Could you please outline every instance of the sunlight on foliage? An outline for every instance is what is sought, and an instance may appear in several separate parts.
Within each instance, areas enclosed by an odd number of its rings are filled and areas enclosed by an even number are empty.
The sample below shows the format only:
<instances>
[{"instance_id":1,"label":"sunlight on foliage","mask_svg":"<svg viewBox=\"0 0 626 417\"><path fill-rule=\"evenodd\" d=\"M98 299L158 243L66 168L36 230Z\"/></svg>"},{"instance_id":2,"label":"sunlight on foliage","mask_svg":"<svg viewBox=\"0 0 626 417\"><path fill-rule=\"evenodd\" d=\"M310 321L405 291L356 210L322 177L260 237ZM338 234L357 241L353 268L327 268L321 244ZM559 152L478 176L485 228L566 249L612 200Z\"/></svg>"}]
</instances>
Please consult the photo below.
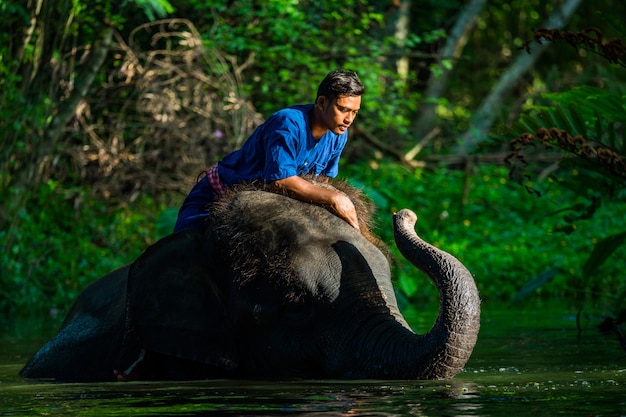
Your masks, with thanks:
<instances>
[{"instance_id":1,"label":"sunlight on foliage","mask_svg":"<svg viewBox=\"0 0 626 417\"><path fill-rule=\"evenodd\" d=\"M461 260L474 275L482 298L489 301L512 301L527 282L545 275L547 271L554 271L544 285L533 288L532 296L542 298L587 296L601 304L625 288L620 269L625 267L625 247L618 248L598 270L605 277L602 283L606 291L599 288L588 289L578 281L585 267L585 259L593 250L592 241L622 225L620 211L624 209L624 202L611 202L601 207L593 218L579 219L577 233L565 237L558 233L559 221L552 215L573 196L570 191L545 183L546 188L541 197L522 191L515 182L509 180L506 167L477 166L475 174L465 179L470 190L464 202L464 171L439 170L432 172L412 171L391 163L380 162L369 166L345 167L342 172L350 182L360 187L375 201L378 208L378 232L389 245L395 257L395 275L403 295L416 302L432 301L437 297L433 285L404 260L394 247L391 225L391 214L402 208L410 208L418 214L417 231L422 238L451 253Z\"/></svg>"}]
</instances>

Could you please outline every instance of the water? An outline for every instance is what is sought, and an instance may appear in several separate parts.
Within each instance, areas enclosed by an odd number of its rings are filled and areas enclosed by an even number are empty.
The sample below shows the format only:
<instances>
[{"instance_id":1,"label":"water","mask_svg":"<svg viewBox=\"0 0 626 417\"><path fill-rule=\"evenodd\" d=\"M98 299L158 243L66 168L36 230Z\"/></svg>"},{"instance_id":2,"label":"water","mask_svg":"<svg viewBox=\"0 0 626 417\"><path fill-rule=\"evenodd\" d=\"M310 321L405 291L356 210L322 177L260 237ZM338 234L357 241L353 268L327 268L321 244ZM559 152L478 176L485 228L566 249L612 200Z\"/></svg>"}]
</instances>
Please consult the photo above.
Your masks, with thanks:
<instances>
[{"instance_id":1,"label":"water","mask_svg":"<svg viewBox=\"0 0 626 417\"><path fill-rule=\"evenodd\" d=\"M0 337L0 416L325 416L556 416L626 416L626 355L614 337L601 335L593 326L598 319L583 321L583 332L577 333L575 318L562 309L528 309L512 311L505 310L483 313L481 334L473 355L464 370L455 379L444 381L282 381L278 382L221 380L167 383L144 383L55 384L20 380L16 374L28 358L50 334L49 328L45 337L35 337L45 320L8 326ZM432 323L430 318L409 320L421 331Z\"/></svg>"}]
</instances>

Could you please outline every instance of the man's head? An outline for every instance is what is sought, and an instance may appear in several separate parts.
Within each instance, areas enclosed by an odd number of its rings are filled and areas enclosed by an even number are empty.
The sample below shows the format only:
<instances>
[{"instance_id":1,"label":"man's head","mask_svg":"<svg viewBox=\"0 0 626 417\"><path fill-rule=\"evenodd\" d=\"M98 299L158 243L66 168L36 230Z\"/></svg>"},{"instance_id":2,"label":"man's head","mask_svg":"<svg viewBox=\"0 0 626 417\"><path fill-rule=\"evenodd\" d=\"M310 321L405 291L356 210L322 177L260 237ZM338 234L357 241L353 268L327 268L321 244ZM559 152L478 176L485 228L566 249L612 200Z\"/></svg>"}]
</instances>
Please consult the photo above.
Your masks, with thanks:
<instances>
[{"instance_id":1,"label":"man's head","mask_svg":"<svg viewBox=\"0 0 626 417\"><path fill-rule=\"evenodd\" d=\"M364 92L364 88L355 72L350 70L341 69L333 71L327 75L318 88L318 93L315 105L315 109L316 113L313 134L318 140L328 129L339 135L344 134L354 120L360 108L361 102L361 96Z\"/></svg>"},{"instance_id":2,"label":"man's head","mask_svg":"<svg viewBox=\"0 0 626 417\"><path fill-rule=\"evenodd\" d=\"M328 101L334 101L338 98L345 96L356 97L364 94L364 88L355 72L347 69L339 69L329 73L319 85L317 93L316 103L320 96L324 96Z\"/></svg>"}]
</instances>

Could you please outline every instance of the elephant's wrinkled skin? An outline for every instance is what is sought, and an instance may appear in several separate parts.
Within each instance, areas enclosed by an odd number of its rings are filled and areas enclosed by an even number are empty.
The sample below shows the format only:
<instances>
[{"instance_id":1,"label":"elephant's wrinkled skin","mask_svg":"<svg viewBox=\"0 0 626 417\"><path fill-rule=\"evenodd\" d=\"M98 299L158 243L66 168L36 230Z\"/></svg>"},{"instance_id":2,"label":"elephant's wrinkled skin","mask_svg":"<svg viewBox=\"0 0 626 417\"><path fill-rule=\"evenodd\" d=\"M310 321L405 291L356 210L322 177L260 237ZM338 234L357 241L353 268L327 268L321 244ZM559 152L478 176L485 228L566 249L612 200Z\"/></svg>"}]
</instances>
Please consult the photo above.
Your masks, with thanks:
<instances>
[{"instance_id":1,"label":"elephant's wrinkled skin","mask_svg":"<svg viewBox=\"0 0 626 417\"><path fill-rule=\"evenodd\" d=\"M132 376L144 379L256 378L298 377L305 378L338 378L417 379L451 378L461 370L473 350L479 327L480 305L476 287L470 273L456 258L422 241L414 232L415 215L405 209L394 216L397 246L409 260L431 277L440 289L440 311L434 327L425 335L415 335L407 325L396 304L387 257L363 235L324 208L265 191L241 191L215 206L213 222L204 235L191 230L168 236L151 247L131 265L113 272L88 287L77 299L58 334L27 363L20 376L31 378L51 378L62 381L114 381L113 369L125 370L143 353L147 354Z\"/></svg>"}]
</instances>

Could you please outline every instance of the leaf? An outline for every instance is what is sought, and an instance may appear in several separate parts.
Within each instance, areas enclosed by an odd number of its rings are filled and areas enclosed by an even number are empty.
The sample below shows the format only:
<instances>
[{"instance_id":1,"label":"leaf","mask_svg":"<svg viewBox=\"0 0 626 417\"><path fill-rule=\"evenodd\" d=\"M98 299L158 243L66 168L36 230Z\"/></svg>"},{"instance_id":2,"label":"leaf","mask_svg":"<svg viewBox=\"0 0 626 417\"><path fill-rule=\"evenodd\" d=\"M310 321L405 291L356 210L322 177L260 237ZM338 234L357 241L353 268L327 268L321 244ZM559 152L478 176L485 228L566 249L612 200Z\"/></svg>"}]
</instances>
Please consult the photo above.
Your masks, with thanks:
<instances>
[{"instance_id":1,"label":"leaf","mask_svg":"<svg viewBox=\"0 0 626 417\"><path fill-rule=\"evenodd\" d=\"M570 103L566 105L567 117L574 130L578 135L585 136L587 135L587 125L583 116L579 113L574 104Z\"/></svg>"},{"instance_id":2,"label":"leaf","mask_svg":"<svg viewBox=\"0 0 626 417\"><path fill-rule=\"evenodd\" d=\"M625 98L614 94L605 93L602 97L588 98L588 105L592 105L601 117L609 121L621 122L625 122L626 120Z\"/></svg>"},{"instance_id":3,"label":"leaf","mask_svg":"<svg viewBox=\"0 0 626 417\"><path fill-rule=\"evenodd\" d=\"M154 21L158 18L162 18L175 11L174 7L166 0L133 0L132 2L136 4L140 8L143 10L146 16L150 21Z\"/></svg>"},{"instance_id":4,"label":"leaf","mask_svg":"<svg viewBox=\"0 0 626 417\"><path fill-rule=\"evenodd\" d=\"M581 115L576 109L574 103L568 103L568 110L571 120L572 124L576 129L579 133L579 134L584 136L586 135L587 127L585 121Z\"/></svg>"},{"instance_id":5,"label":"leaf","mask_svg":"<svg viewBox=\"0 0 626 417\"><path fill-rule=\"evenodd\" d=\"M544 108L540 111L539 116L542 121L543 121L542 126L543 127L558 127L558 125L556 121L553 116L553 113L551 108Z\"/></svg>"},{"instance_id":6,"label":"leaf","mask_svg":"<svg viewBox=\"0 0 626 417\"><path fill-rule=\"evenodd\" d=\"M398 285L401 291L409 298L413 296L417 291L417 285L414 279L410 276L403 272L399 276L398 281Z\"/></svg>"},{"instance_id":7,"label":"leaf","mask_svg":"<svg viewBox=\"0 0 626 417\"><path fill-rule=\"evenodd\" d=\"M553 267L542 272L537 275L532 279L525 284L515 295L512 301L512 305L513 304L527 297L532 293L555 278L559 272L559 268Z\"/></svg>"},{"instance_id":8,"label":"leaf","mask_svg":"<svg viewBox=\"0 0 626 417\"><path fill-rule=\"evenodd\" d=\"M578 131L574 125L570 121L569 115L566 112L562 106L558 105L554 108L553 113L554 119L556 123L556 127L569 132L573 136L580 134L584 134L584 130L582 133Z\"/></svg>"},{"instance_id":9,"label":"leaf","mask_svg":"<svg viewBox=\"0 0 626 417\"><path fill-rule=\"evenodd\" d=\"M618 148L619 144L618 143L618 135L616 134L615 123L612 122L608 124L607 133L607 145L612 148L614 149Z\"/></svg>"},{"instance_id":10,"label":"leaf","mask_svg":"<svg viewBox=\"0 0 626 417\"><path fill-rule=\"evenodd\" d=\"M591 277L597 272L599 268L619 247L623 245L626 239L626 231L610 236L596 243L592 252L582 268L583 277Z\"/></svg>"},{"instance_id":11,"label":"leaf","mask_svg":"<svg viewBox=\"0 0 626 417\"><path fill-rule=\"evenodd\" d=\"M520 119L519 122L521 129L519 129L519 133L529 132L533 133L540 129L540 128L544 126L542 121L538 115L534 114L523 114Z\"/></svg>"},{"instance_id":12,"label":"leaf","mask_svg":"<svg viewBox=\"0 0 626 417\"><path fill-rule=\"evenodd\" d=\"M600 140L604 136L604 132L603 119L596 113L595 112L596 117L595 118L595 129L593 133L595 135L595 139Z\"/></svg>"},{"instance_id":13,"label":"leaf","mask_svg":"<svg viewBox=\"0 0 626 417\"><path fill-rule=\"evenodd\" d=\"M582 208L578 208L578 214L565 215L564 220L567 222L572 223L578 220L588 220L592 218L596 211L600 208L602 199L597 197L591 196L591 201L589 205Z\"/></svg>"}]
</instances>

